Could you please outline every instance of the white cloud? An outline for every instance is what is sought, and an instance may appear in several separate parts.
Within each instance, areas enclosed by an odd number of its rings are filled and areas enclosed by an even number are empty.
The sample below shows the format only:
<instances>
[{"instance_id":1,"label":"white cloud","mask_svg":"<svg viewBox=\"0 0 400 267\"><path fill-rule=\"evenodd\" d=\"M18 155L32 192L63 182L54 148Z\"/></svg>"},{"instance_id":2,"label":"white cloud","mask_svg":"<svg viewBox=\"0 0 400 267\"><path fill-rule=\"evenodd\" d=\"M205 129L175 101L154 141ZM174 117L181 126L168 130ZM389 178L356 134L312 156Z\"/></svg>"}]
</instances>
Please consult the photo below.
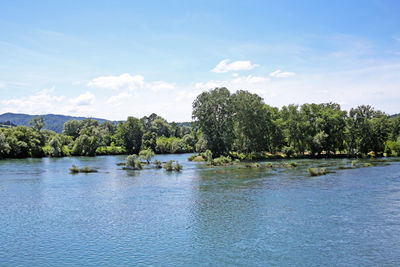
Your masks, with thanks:
<instances>
[{"instance_id":1,"label":"white cloud","mask_svg":"<svg viewBox=\"0 0 400 267\"><path fill-rule=\"evenodd\" d=\"M216 66L216 67L211 70L212 72L219 73L223 73L231 71L251 70L252 69L259 66L258 64L253 64L249 61L234 61L230 63L229 64L230 60L228 59L227 59L220 61Z\"/></svg>"},{"instance_id":2,"label":"white cloud","mask_svg":"<svg viewBox=\"0 0 400 267\"><path fill-rule=\"evenodd\" d=\"M85 92L85 93L78 96L79 97L74 98L69 101L70 103L76 106L85 106L92 105L94 102L95 96L90 92Z\"/></svg>"},{"instance_id":3,"label":"white cloud","mask_svg":"<svg viewBox=\"0 0 400 267\"><path fill-rule=\"evenodd\" d=\"M171 90L175 88L176 86L175 84L166 82L164 81L155 81L157 82L147 83L146 82L145 87L149 88L151 90L156 92L162 90Z\"/></svg>"},{"instance_id":4,"label":"white cloud","mask_svg":"<svg viewBox=\"0 0 400 267\"><path fill-rule=\"evenodd\" d=\"M132 90L143 87L144 83L144 77L140 75L135 75L133 76L128 73L125 73L118 76L101 76L94 79L88 83L88 87L93 87L111 89L115 90L126 89Z\"/></svg>"},{"instance_id":5,"label":"white cloud","mask_svg":"<svg viewBox=\"0 0 400 267\"><path fill-rule=\"evenodd\" d=\"M107 101L108 104L116 105L120 105L124 99L127 99L132 96L132 94L127 92L122 92L118 94L110 97Z\"/></svg>"},{"instance_id":6,"label":"white cloud","mask_svg":"<svg viewBox=\"0 0 400 267\"><path fill-rule=\"evenodd\" d=\"M283 78L293 76L296 74L292 72L283 72L279 69L275 71L270 73L269 75L272 77L279 78Z\"/></svg>"},{"instance_id":7,"label":"white cloud","mask_svg":"<svg viewBox=\"0 0 400 267\"><path fill-rule=\"evenodd\" d=\"M103 88L115 90L129 90L131 91L137 89L146 89L157 92L163 90L172 90L177 86L173 83L169 83L164 81L144 82L146 81L142 75L132 75L128 73L125 73L118 76L101 76L94 79L88 83L89 88L90 87Z\"/></svg>"},{"instance_id":8,"label":"white cloud","mask_svg":"<svg viewBox=\"0 0 400 267\"><path fill-rule=\"evenodd\" d=\"M66 98L68 97L53 94L54 89L46 89L29 96L18 98L9 99L1 101L1 105L0 112L13 112L17 113L40 114L56 113L57 114L66 114L84 116L91 115L94 111L93 105L95 96L91 93L87 92L74 98Z\"/></svg>"},{"instance_id":9,"label":"white cloud","mask_svg":"<svg viewBox=\"0 0 400 267\"><path fill-rule=\"evenodd\" d=\"M271 81L269 80L271 79L267 78L256 76L249 75L246 77L239 77L233 80L232 83L250 83L248 84L263 83Z\"/></svg>"}]
</instances>

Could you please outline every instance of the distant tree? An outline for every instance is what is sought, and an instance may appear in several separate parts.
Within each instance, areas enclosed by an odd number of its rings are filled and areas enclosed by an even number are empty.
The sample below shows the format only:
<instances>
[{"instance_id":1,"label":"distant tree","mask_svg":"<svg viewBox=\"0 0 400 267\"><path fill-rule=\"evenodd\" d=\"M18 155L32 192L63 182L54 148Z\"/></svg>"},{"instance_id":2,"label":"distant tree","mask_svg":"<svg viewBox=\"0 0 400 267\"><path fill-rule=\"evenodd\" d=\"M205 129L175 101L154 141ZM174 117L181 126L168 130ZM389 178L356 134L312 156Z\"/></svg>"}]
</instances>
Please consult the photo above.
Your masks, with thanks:
<instances>
[{"instance_id":1,"label":"distant tree","mask_svg":"<svg viewBox=\"0 0 400 267\"><path fill-rule=\"evenodd\" d=\"M63 130L63 134L70 136L72 136L74 140L75 139L79 136L82 124L77 120L71 120L64 123Z\"/></svg>"},{"instance_id":2,"label":"distant tree","mask_svg":"<svg viewBox=\"0 0 400 267\"><path fill-rule=\"evenodd\" d=\"M61 140L58 136L54 136L50 141L49 144L50 148L49 151L49 155L52 157L58 157L62 156L62 145Z\"/></svg>"},{"instance_id":3,"label":"distant tree","mask_svg":"<svg viewBox=\"0 0 400 267\"><path fill-rule=\"evenodd\" d=\"M117 144L124 146L128 153L132 153L136 154L140 151L142 143L142 138L143 134L142 125L139 119L132 117L128 117L127 121L120 123L117 127L116 134Z\"/></svg>"},{"instance_id":4,"label":"distant tree","mask_svg":"<svg viewBox=\"0 0 400 267\"><path fill-rule=\"evenodd\" d=\"M39 131L44 127L44 120L43 116L37 116L39 117L34 117L29 123L32 127L34 130Z\"/></svg>"},{"instance_id":5,"label":"distant tree","mask_svg":"<svg viewBox=\"0 0 400 267\"><path fill-rule=\"evenodd\" d=\"M3 132L0 129L0 158L3 158L7 156L10 151L11 148L10 147L6 140L6 138Z\"/></svg>"},{"instance_id":6,"label":"distant tree","mask_svg":"<svg viewBox=\"0 0 400 267\"><path fill-rule=\"evenodd\" d=\"M142 140L142 144L143 148L148 148L154 151L155 151L156 147L157 143L156 145L157 135L155 133L151 132L145 132L143 135Z\"/></svg>"},{"instance_id":7,"label":"distant tree","mask_svg":"<svg viewBox=\"0 0 400 267\"><path fill-rule=\"evenodd\" d=\"M207 147L217 156L229 152L232 146L233 138L233 107L230 93L228 89L224 88L216 88L214 89L200 94L193 103L193 110L192 115L193 119L198 120L199 126L202 131L207 142Z\"/></svg>"},{"instance_id":8,"label":"distant tree","mask_svg":"<svg viewBox=\"0 0 400 267\"><path fill-rule=\"evenodd\" d=\"M140 151L139 156L139 158L144 160L148 163L146 164L149 164L151 160L155 155L154 152L150 149L147 149Z\"/></svg>"}]
</instances>

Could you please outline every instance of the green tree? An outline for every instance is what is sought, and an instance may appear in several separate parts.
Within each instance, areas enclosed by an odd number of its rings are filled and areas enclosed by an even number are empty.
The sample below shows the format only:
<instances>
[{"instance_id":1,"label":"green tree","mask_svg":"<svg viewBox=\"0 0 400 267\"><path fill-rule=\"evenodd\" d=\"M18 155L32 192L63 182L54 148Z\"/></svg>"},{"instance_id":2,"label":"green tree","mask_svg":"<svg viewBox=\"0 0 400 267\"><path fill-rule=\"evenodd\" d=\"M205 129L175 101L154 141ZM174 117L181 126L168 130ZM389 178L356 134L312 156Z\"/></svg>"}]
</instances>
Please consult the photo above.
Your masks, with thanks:
<instances>
[{"instance_id":1,"label":"green tree","mask_svg":"<svg viewBox=\"0 0 400 267\"><path fill-rule=\"evenodd\" d=\"M79 136L82 124L77 120L72 120L65 122L63 126L63 134L73 137L73 139L75 139Z\"/></svg>"},{"instance_id":2,"label":"green tree","mask_svg":"<svg viewBox=\"0 0 400 267\"><path fill-rule=\"evenodd\" d=\"M150 163L151 159L155 156L154 152L150 149L146 149L141 151L140 151L139 155L139 159L142 159L146 161L148 165Z\"/></svg>"},{"instance_id":3,"label":"green tree","mask_svg":"<svg viewBox=\"0 0 400 267\"><path fill-rule=\"evenodd\" d=\"M5 158L8 154L9 153L11 148L10 147L3 132L0 129L0 158Z\"/></svg>"},{"instance_id":4,"label":"green tree","mask_svg":"<svg viewBox=\"0 0 400 267\"><path fill-rule=\"evenodd\" d=\"M119 123L117 127L116 134L117 144L122 145L126 149L128 153L133 153L138 154L141 148L143 134L142 125L139 119L132 117L128 117L127 121Z\"/></svg>"},{"instance_id":5,"label":"green tree","mask_svg":"<svg viewBox=\"0 0 400 267\"><path fill-rule=\"evenodd\" d=\"M193 108L192 117L197 120L206 140L208 148L217 156L229 152L232 146L233 140L233 108L231 96L229 90L225 88L217 88L200 94L193 103Z\"/></svg>"},{"instance_id":6,"label":"green tree","mask_svg":"<svg viewBox=\"0 0 400 267\"><path fill-rule=\"evenodd\" d=\"M32 127L34 130L39 131L44 127L44 120L43 116L37 116L39 117L34 117L29 123Z\"/></svg>"},{"instance_id":7,"label":"green tree","mask_svg":"<svg viewBox=\"0 0 400 267\"><path fill-rule=\"evenodd\" d=\"M49 155L52 157L58 157L62 156L62 145L61 140L58 136L54 136L50 141L49 144L50 148L49 151Z\"/></svg>"},{"instance_id":8,"label":"green tree","mask_svg":"<svg viewBox=\"0 0 400 267\"><path fill-rule=\"evenodd\" d=\"M271 117L269 111L265 106L263 99L256 94L252 94L246 91L241 90L232 95L232 101L234 108L234 114L235 144L236 150L240 152L250 152L267 151L270 139L270 133L272 126Z\"/></svg>"}]
</instances>

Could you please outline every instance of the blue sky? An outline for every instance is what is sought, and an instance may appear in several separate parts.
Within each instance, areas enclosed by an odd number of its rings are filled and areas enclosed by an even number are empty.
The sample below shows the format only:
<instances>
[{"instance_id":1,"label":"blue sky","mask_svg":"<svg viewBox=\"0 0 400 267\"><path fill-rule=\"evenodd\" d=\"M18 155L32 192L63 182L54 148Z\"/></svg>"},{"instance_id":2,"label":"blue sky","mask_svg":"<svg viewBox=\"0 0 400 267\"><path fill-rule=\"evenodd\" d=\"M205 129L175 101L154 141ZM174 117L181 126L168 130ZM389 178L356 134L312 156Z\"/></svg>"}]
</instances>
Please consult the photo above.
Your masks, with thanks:
<instances>
[{"instance_id":1,"label":"blue sky","mask_svg":"<svg viewBox=\"0 0 400 267\"><path fill-rule=\"evenodd\" d=\"M400 2L384 0L364 1L138 1L10 1L2 0L0 6L0 112L20 112L34 114L52 113L89 116L119 120L131 115L139 117L155 112L170 120L186 121L191 119L191 103L200 92L218 86L226 86L233 92L238 89L249 90L262 96L267 104L280 107L292 103L326 102L333 101L341 104L345 109L362 104L369 104L390 114L400 112Z\"/></svg>"}]
</instances>

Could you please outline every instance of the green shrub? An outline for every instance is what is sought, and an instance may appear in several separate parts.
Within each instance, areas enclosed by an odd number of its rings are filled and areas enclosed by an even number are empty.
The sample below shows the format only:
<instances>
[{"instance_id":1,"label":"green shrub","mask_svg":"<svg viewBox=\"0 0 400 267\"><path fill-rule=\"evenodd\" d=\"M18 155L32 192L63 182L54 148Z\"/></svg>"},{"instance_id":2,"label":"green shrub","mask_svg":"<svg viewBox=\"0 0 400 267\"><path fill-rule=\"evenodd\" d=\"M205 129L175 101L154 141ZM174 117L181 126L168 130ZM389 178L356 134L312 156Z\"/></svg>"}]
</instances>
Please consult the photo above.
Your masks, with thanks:
<instances>
[{"instance_id":1,"label":"green shrub","mask_svg":"<svg viewBox=\"0 0 400 267\"><path fill-rule=\"evenodd\" d=\"M369 167L374 166L370 163L365 163L364 162L363 167Z\"/></svg>"},{"instance_id":2,"label":"green shrub","mask_svg":"<svg viewBox=\"0 0 400 267\"><path fill-rule=\"evenodd\" d=\"M178 171L178 172L182 170L183 167L182 166L178 161L171 160L167 162L164 165L164 169L167 171Z\"/></svg>"},{"instance_id":3,"label":"green shrub","mask_svg":"<svg viewBox=\"0 0 400 267\"><path fill-rule=\"evenodd\" d=\"M89 168L90 167L86 166L82 168L79 170L79 172L84 173L90 173L97 172L97 170Z\"/></svg>"},{"instance_id":4,"label":"green shrub","mask_svg":"<svg viewBox=\"0 0 400 267\"><path fill-rule=\"evenodd\" d=\"M232 159L228 156L227 157L223 156L221 156L219 157L214 159L209 162L211 165L216 166L221 166L230 165L232 163Z\"/></svg>"},{"instance_id":5,"label":"green shrub","mask_svg":"<svg viewBox=\"0 0 400 267\"><path fill-rule=\"evenodd\" d=\"M150 163L151 159L155 156L154 152L150 149L146 149L139 152L139 159L144 159L147 163L148 164Z\"/></svg>"},{"instance_id":6,"label":"green shrub","mask_svg":"<svg viewBox=\"0 0 400 267\"><path fill-rule=\"evenodd\" d=\"M142 164L138 158L136 154L132 154L134 155L129 155L126 159L126 167L127 169L140 170L143 168Z\"/></svg>"},{"instance_id":7,"label":"green shrub","mask_svg":"<svg viewBox=\"0 0 400 267\"><path fill-rule=\"evenodd\" d=\"M282 152L287 156L285 157L290 157L294 155L294 151L295 152L293 147L289 146L286 146L282 148Z\"/></svg>"},{"instance_id":8,"label":"green shrub","mask_svg":"<svg viewBox=\"0 0 400 267\"><path fill-rule=\"evenodd\" d=\"M80 170L79 169L76 165L71 165L73 166L69 169L70 171L70 173L74 174L79 173Z\"/></svg>"},{"instance_id":9,"label":"green shrub","mask_svg":"<svg viewBox=\"0 0 400 267\"><path fill-rule=\"evenodd\" d=\"M319 168L321 169L315 168L308 168L308 171L311 176L315 176L326 175L327 173L327 169L325 168Z\"/></svg>"},{"instance_id":10,"label":"green shrub","mask_svg":"<svg viewBox=\"0 0 400 267\"><path fill-rule=\"evenodd\" d=\"M160 161L156 160L152 163L156 166L155 167L159 169L162 168L162 163Z\"/></svg>"}]
</instances>

